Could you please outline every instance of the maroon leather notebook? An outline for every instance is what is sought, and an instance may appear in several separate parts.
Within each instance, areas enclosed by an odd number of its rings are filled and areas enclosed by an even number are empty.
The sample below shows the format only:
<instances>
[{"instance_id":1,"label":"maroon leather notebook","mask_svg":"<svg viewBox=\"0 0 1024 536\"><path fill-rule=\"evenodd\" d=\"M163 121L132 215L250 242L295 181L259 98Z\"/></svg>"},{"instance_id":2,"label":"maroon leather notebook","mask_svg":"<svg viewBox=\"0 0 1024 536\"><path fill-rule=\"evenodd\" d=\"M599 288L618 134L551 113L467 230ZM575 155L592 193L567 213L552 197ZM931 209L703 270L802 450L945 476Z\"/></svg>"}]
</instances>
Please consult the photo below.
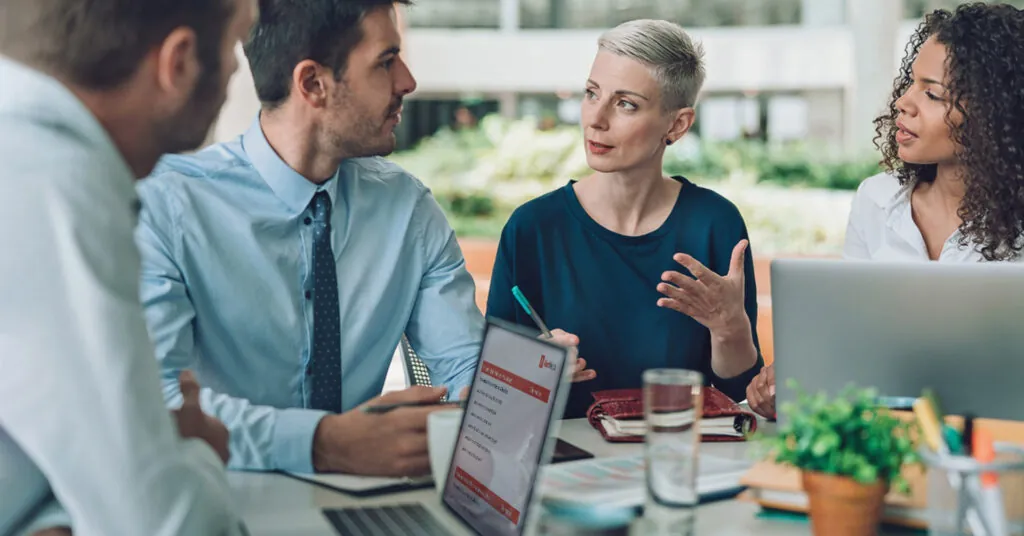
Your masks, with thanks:
<instances>
[{"instance_id":1,"label":"maroon leather notebook","mask_svg":"<svg viewBox=\"0 0 1024 536\"><path fill-rule=\"evenodd\" d=\"M592 393L595 401L587 411L587 419L601 434L608 442L643 442L645 427L642 388L606 390ZM709 442L736 441L744 441L747 435L756 431L757 419L753 413L743 410L734 400L710 385L703 388L702 441Z\"/></svg>"}]
</instances>

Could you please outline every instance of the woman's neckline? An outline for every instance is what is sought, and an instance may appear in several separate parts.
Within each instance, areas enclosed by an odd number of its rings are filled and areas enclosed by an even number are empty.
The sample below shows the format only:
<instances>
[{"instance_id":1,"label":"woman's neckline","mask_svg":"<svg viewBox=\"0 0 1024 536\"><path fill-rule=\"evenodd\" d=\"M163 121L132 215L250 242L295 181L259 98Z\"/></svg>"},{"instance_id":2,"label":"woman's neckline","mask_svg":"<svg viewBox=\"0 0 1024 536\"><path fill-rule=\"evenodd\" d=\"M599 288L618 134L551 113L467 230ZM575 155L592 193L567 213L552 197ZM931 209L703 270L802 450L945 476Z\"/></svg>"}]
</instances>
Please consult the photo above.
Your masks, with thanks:
<instances>
[{"instance_id":1,"label":"woman's neckline","mask_svg":"<svg viewBox=\"0 0 1024 536\"><path fill-rule=\"evenodd\" d=\"M602 225L591 216L583 206L578 197L574 185L579 181L575 179L570 180L564 188L566 201L572 214L585 226L595 232L609 239L629 244L639 244L659 239L672 229L681 212L682 203L687 191L693 184L684 177L680 176L671 176L671 178L679 182L681 186L678 192L671 211L665 220L654 230L641 235L627 235L616 232Z\"/></svg>"}]
</instances>

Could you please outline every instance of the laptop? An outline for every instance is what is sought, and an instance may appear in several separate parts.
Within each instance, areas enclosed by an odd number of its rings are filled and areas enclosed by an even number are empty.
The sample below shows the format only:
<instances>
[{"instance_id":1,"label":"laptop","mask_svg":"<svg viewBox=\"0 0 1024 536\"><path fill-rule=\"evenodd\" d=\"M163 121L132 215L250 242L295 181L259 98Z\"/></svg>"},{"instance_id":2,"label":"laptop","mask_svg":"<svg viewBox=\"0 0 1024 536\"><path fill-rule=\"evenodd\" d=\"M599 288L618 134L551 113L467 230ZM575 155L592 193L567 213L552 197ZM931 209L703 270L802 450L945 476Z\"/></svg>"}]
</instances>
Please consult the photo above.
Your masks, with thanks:
<instances>
[{"instance_id":1,"label":"laptop","mask_svg":"<svg viewBox=\"0 0 1024 536\"><path fill-rule=\"evenodd\" d=\"M441 497L443 508L467 533L491 536L519 536L535 530L539 500L534 494L540 469L550 461L557 440L558 428L567 398L572 367L569 350L540 338L538 333L496 318L487 318L481 353ZM422 503L381 507L325 510L324 514L340 534L421 534L430 536L451 534Z\"/></svg>"},{"instance_id":2,"label":"laptop","mask_svg":"<svg viewBox=\"0 0 1024 536\"><path fill-rule=\"evenodd\" d=\"M876 387L883 400L914 400L926 386L935 390L946 414L972 413L983 418L1024 420L1024 406L1019 397L1024 371L1024 267L997 263L949 264L930 262L879 262L809 259L776 259L771 266L777 408L797 396L785 383L795 378L804 392L823 392L834 395L851 382L859 387ZM787 417L780 410L779 419L784 422Z\"/></svg>"}]
</instances>

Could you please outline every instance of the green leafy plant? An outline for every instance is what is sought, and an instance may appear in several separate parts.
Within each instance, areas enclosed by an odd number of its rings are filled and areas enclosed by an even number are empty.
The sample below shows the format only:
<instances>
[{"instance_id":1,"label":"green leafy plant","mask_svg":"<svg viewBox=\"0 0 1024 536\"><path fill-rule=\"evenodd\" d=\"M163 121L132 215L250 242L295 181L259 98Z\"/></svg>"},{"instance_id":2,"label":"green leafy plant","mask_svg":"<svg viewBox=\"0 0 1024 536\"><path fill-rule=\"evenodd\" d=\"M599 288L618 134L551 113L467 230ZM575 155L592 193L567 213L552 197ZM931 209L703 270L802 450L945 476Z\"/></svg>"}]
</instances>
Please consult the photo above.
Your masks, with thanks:
<instances>
[{"instance_id":1,"label":"green leafy plant","mask_svg":"<svg viewBox=\"0 0 1024 536\"><path fill-rule=\"evenodd\" d=\"M796 401L783 404L779 412L787 417L785 424L780 426L776 435L762 437L775 461L807 471L850 477L859 483L870 484L883 480L900 493L909 494L909 484L901 474L901 467L920 462L914 448L918 428L913 420L901 420L887 409L876 404L877 393L874 389L848 386L836 398L829 398L823 393L811 395L803 392L792 379L787 385L798 393Z\"/></svg>"},{"instance_id":2,"label":"green leafy plant","mask_svg":"<svg viewBox=\"0 0 1024 536\"><path fill-rule=\"evenodd\" d=\"M717 141L703 139L693 132L665 150L664 173L682 175L697 184L715 190L737 205L749 225L755 250L760 255L794 254L837 255L841 253L852 192L861 181L879 171L874 158L854 157L811 142L765 143L758 140ZM479 237L497 240L510 212L521 204L590 174L579 125L562 125L541 129L536 118L510 119L492 113L481 119L477 128L452 129L444 128L411 148L388 157L429 186L460 238Z\"/></svg>"},{"instance_id":3,"label":"green leafy plant","mask_svg":"<svg viewBox=\"0 0 1024 536\"><path fill-rule=\"evenodd\" d=\"M488 217L494 214L496 206L495 200L485 193L454 191L451 192L439 193L436 196L443 209L448 213L459 216L476 217Z\"/></svg>"},{"instance_id":4,"label":"green leafy plant","mask_svg":"<svg viewBox=\"0 0 1024 536\"><path fill-rule=\"evenodd\" d=\"M845 190L855 190L863 180L880 172L881 168L875 158L853 158L845 156L829 155L827 151L806 144L793 144L788 146L776 147L759 155L754 164L757 181L785 186Z\"/></svg>"}]
</instances>

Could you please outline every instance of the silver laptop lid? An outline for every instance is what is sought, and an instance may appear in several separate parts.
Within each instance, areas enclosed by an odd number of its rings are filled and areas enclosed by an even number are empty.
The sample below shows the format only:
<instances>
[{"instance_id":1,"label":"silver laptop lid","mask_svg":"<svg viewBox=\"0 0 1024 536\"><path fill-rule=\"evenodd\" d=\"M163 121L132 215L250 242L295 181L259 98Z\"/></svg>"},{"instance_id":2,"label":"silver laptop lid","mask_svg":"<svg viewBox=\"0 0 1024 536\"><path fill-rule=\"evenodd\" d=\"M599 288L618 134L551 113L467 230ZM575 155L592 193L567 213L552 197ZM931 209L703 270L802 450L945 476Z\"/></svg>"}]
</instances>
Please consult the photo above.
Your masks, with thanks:
<instances>
[{"instance_id":1,"label":"silver laptop lid","mask_svg":"<svg viewBox=\"0 0 1024 536\"><path fill-rule=\"evenodd\" d=\"M892 263L836 260L777 259L771 265L777 407L796 396L785 384L790 377L798 380L804 391L836 393L849 383L876 387L882 397L918 397L925 386L935 389L945 414L973 413L981 417L1024 420L1024 267L1007 264L943 264L931 262Z\"/></svg>"}]
</instances>

